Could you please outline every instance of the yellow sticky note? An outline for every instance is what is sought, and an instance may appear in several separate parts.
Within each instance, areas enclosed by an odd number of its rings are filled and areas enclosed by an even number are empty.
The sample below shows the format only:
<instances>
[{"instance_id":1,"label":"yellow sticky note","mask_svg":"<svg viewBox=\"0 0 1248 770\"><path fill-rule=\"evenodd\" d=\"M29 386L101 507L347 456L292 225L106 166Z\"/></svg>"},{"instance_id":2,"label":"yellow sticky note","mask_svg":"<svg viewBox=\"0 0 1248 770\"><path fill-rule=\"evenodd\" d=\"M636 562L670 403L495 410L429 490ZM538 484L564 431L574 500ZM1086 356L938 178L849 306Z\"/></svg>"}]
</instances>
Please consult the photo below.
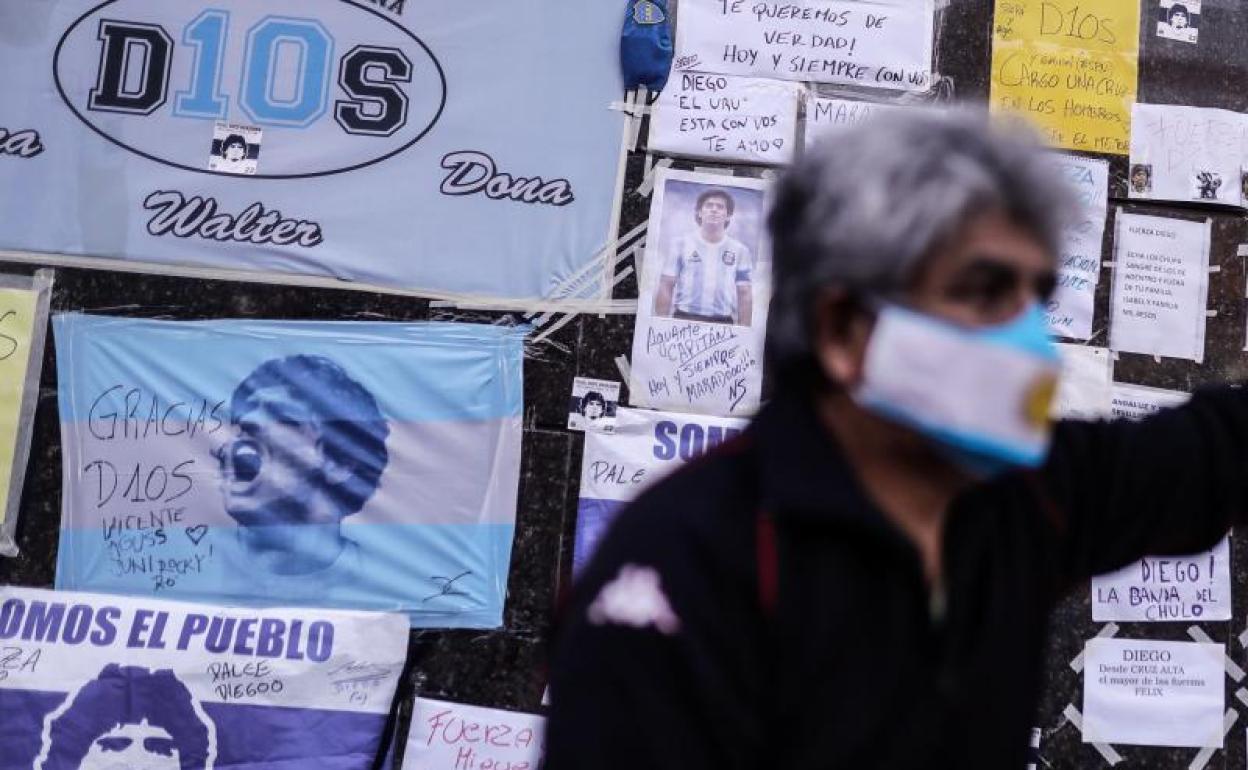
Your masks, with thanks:
<instances>
[{"instance_id":1,"label":"yellow sticky note","mask_svg":"<svg viewBox=\"0 0 1248 770\"><path fill-rule=\"evenodd\" d=\"M1023 113L1059 148L1120 155L1129 155L1131 110L1137 95L1140 15L1140 0L996 0L995 7L990 101L993 111Z\"/></svg>"},{"instance_id":2,"label":"yellow sticky note","mask_svg":"<svg viewBox=\"0 0 1248 770\"><path fill-rule=\"evenodd\" d=\"M34 319L37 310L38 292L18 289L0 288L0 519L8 497L21 415L21 409L29 361Z\"/></svg>"}]
</instances>

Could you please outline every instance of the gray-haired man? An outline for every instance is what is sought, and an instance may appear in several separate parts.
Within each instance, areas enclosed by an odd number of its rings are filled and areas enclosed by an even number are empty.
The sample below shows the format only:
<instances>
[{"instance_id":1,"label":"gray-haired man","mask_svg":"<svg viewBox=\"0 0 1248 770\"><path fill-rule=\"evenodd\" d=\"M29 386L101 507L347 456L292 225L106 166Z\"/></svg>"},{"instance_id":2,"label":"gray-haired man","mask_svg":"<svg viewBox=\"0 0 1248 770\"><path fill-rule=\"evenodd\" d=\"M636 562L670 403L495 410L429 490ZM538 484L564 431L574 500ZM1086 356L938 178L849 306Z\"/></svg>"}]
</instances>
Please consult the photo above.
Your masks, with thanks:
<instances>
[{"instance_id":1,"label":"gray-haired man","mask_svg":"<svg viewBox=\"0 0 1248 770\"><path fill-rule=\"evenodd\" d=\"M1022 768L1037 702L1048 611L1065 590L1150 552L1188 553L1211 546L1242 516L1248 484L1248 397L1228 389L1200 393L1186 406L1138 423L1062 423L1051 431L1046 419L1057 367L1039 307L1055 284L1055 256L1068 194L1037 149L1022 136L986 129L983 115L894 114L843 134L805 158L780 182L770 222L776 262L768 344L776 395L742 437L653 487L621 515L575 584L553 655L547 768Z\"/></svg>"}]
</instances>

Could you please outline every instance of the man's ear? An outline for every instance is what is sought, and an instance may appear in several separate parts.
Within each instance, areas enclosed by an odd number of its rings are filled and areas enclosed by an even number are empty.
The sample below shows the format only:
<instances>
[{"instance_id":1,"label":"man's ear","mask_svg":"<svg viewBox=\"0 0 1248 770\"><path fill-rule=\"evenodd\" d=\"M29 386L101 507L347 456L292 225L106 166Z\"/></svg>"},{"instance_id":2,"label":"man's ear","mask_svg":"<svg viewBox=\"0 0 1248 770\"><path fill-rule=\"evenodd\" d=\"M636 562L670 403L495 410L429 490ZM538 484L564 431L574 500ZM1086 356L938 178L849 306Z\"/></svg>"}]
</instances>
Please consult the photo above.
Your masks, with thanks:
<instances>
[{"instance_id":1,"label":"man's ear","mask_svg":"<svg viewBox=\"0 0 1248 770\"><path fill-rule=\"evenodd\" d=\"M815 355L823 372L829 381L846 390L853 390L861 382L867 345L873 325L873 320L857 297L838 287L830 287L821 293L815 307L814 330Z\"/></svg>"},{"instance_id":2,"label":"man's ear","mask_svg":"<svg viewBox=\"0 0 1248 770\"><path fill-rule=\"evenodd\" d=\"M318 449L321 459L322 473L325 479L332 485L336 487L346 483L354 474L354 468L350 465L336 461L331 454L327 452L324 441L318 441Z\"/></svg>"}]
</instances>

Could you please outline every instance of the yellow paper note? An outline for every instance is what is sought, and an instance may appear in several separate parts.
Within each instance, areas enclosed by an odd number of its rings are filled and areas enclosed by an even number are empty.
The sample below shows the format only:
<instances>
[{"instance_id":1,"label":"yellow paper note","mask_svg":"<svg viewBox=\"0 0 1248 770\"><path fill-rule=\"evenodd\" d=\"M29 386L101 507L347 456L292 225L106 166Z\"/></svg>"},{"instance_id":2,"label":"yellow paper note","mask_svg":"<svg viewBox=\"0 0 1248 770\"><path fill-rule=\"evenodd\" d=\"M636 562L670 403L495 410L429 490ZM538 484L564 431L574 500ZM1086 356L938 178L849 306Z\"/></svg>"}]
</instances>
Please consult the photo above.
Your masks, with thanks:
<instances>
[{"instance_id":1,"label":"yellow paper note","mask_svg":"<svg viewBox=\"0 0 1248 770\"><path fill-rule=\"evenodd\" d=\"M1007 111L1025 114L1058 148L1122 155L1129 154L1131 109L1137 94L1140 14L1140 0L996 0L995 8L990 102L995 113Z\"/></svg>"},{"instance_id":2,"label":"yellow paper note","mask_svg":"<svg viewBox=\"0 0 1248 770\"><path fill-rule=\"evenodd\" d=\"M33 324L39 296L38 292L18 289L0 288L0 519L8 497L21 415L21 409L29 361Z\"/></svg>"}]
</instances>

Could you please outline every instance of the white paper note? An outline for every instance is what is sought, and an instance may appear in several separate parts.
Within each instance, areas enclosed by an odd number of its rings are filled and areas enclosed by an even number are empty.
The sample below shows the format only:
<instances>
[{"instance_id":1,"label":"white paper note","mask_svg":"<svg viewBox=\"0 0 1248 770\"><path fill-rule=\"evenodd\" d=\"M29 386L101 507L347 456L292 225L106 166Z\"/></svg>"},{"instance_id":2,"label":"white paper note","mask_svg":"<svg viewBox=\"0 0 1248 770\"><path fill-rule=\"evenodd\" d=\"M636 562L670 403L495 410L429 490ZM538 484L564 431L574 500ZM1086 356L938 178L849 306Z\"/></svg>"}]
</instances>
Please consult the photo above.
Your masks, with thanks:
<instances>
[{"instance_id":1,"label":"white paper note","mask_svg":"<svg viewBox=\"0 0 1248 770\"><path fill-rule=\"evenodd\" d=\"M1111 296L1110 349L1114 350L1203 361L1208 275L1210 225L1207 220L1197 222L1135 214L1120 213L1117 220L1116 259Z\"/></svg>"},{"instance_id":2,"label":"white paper note","mask_svg":"<svg viewBox=\"0 0 1248 770\"><path fill-rule=\"evenodd\" d=\"M757 409L761 393L763 345L770 292L770 256L764 227L766 182L758 179L694 173L661 168L656 173L633 344L629 388L631 405L719 416L749 416Z\"/></svg>"},{"instance_id":3,"label":"white paper note","mask_svg":"<svg viewBox=\"0 0 1248 770\"><path fill-rule=\"evenodd\" d=\"M798 103L802 90L801 84L758 78L745 78L689 72L674 74L658 100L650 125L649 146L651 150L720 161L777 165L790 163L794 153Z\"/></svg>"},{"instance_id":4,"label":"white paper note","mask_svg":"<svg viewBox=\"0 0 1248 770\"><path fill-rule=\"evenodd\" d=\"M1063 363L1057 396L1053 404L1053 416L1059 419L1097 419L1107 417L1110 411L1113 361L1109 351L1104 348L1059 343L1058 348Z\"/></svg>"},{"instance_id":5,"label":"white paper note","mask_svg":"<svg viewBox=\"0 0 1248 770\"><path fill-rule=\"evenodd\" d=\"M484 770L488 768L500 770L537 770L544 750L545 719L538 715L478 707L417 697L414 704L413 714L402 766L403 770Z\"/></svg>"},{"instance_id":6,"label":"white paper note","mask_svg":"<svg viewBox=\"0 0 1248 770\"><path fill-rule=\"evenodd\" d=\"M1114 383L1112 389L1112 413L1115 418L1140 419L1165 408L1181 405L1190 399L1189 393L1123 383Z\"/></svg>"},{"instance_id":7,"label":"white paper note","mask_svg":"<svg viewBox=\"0 0 1248 770\"><path fill-rule=\"evenodd\" d=\"M857 0L680 0L675 64L675 71L699 71L794 80L858 85L895 90L919 91L928 89L932 78L933 0L880 0L868 3Z\"/></svg>"},{"instance_id":8,"label":"white paper note","mask_svg":"<svg viewBox=\"0 0 1248 770\"><path fill-rule=\"evenodd\" d=\"M1137 103L1133 108L1128 189L1130 197L1163 200L1188 201L1229 205L1245 205L1241 171L1248 157L1248 115L1219 109Z\"/></svg>"},{"instance_id":9,"label":"white paper note","mask_svg":"<svg viewBox=\"0 0 1248 770\"><path fill-rule=\"evenodd\" d=\"M1147 557L1115 572L1093 577L1091 591L1093 620L1097 622L1118 621L1203 621L1231 619L1231 588L1228 538L1223 538L1212 550L1188 556Z\"/></svg>"},{"instance_id":10,"label":"white paper note","mask_svg":"<svg viewBox=\"0 0 1248 770\"><path fill-rule=\"evenodd\" d=\"M1224 680L1224 648L1221 644L1097 638L1085 644L1083 742L1157 746L1221 748L1223 744Z\"/></svg>"},{"instance_id":11,"label":"white paper note","mask_svg":"<svg viewBox=\"0 0 1248 770\"><path fill-rule=\"evenodd\" d=\"M1055 167L1072 188L1081 206L1081 217L1065 229L1063 242L1060 250L1058 284L1046 307L1046 318L1052 334L1085 341L1092 336L1092 328L1095 292L1099 281L1103 238L1108 208L1108 165L1106 161L1061 154L1053 156Z\"/></svg>"},{"instance_id":12,"label":"white paper note","mask_svg":"<svg viewBox=\"0 0 1248 770\"><path fill-rule=\"evenodd\" d=\"M898 105L836 98L825 98L811 95L807 97L804 124L804 148L808 149L816 142L828 136L832 136L845 129L889 112L907 108Z\"/></svg>"}]
</instances>

